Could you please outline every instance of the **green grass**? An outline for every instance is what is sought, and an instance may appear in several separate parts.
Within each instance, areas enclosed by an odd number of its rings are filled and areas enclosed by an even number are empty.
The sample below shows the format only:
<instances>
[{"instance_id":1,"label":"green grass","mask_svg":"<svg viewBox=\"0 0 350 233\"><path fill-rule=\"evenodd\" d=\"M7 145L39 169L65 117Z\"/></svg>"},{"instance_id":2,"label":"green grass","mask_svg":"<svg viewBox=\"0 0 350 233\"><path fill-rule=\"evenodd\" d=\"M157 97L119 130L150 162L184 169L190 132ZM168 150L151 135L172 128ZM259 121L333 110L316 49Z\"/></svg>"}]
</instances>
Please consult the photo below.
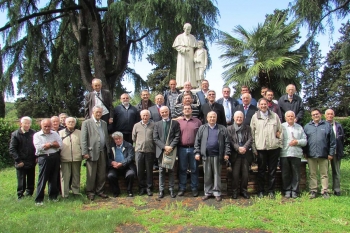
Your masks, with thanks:
<instances>
[{"instance_id":1,"label":"green grass","mask_svg":"<svg viewBox=\"0 0 350 233\"><path fill-rule=\"evenodd\" d=\"M114 205L110 207L108 203L101 206L96 203L89 203L84 196L74 199L61 200L58 204L46 200L43 206L37 208L34 204L34 198L26 198L20 201L16 199L16 177L14 168L0 170L0 207L2 215L0 222L0 232L115 232L116 228L123 224L140 224L149 232L171 232L175 227L182 226L189 232L197 226L217 227L219 232L219 228L257 230L261 230L273 232L350 232L350 161L342 160L342 197L331 196L328 200L321 198L310 200L306 191L298 200L285 200L279 192L274 200L253 198L248 205L241 204L225 199L219 207L209 206L200 202L197 208L189 208L183 203L177 199L162 208L144 208L148 200L147 196L133 198L133 207L129 207ZM82 184L85 180L85 171L82 169Z\"/></svg>"}]
</instances>

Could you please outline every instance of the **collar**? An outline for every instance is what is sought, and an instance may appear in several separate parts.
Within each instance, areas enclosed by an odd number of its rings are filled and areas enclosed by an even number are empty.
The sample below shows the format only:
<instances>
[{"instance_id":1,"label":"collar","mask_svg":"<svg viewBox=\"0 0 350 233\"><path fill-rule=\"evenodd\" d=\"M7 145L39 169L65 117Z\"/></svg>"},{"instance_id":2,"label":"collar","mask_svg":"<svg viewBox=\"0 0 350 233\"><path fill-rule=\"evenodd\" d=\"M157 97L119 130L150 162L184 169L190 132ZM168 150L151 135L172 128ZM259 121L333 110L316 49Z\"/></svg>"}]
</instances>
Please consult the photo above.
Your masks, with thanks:
<instances>
[{"instance_id":1,"label":"collar","mask_svg":"<svg viewBox=\"0 0 350 233\"><path fill-rule=\"evenodd\" d=\"M46 134L42 131L44 130L40 130L39 132L41 136L49 135L53 133L51 132L55 132L53 130L52 131L51 129L49 134Z\"/></svg>"},{"instance_id":2,"label":"collar","mask_svg":"<svg viewBox=\"0 0 350 233\"><path fill-rule=\"evenodd\" d=\"M140 121L141 123L141 125L148 125L150 122L149 120L146 124L144 124L142 120Z\"/></svg>"},{"instance_id":3,"label":"collar","mask_svg":"<svg viewBox=\"0 0 350 233\"><path fill-rule=\"evenodd\" d=\"M167 122L170 121L170 118L166 119L162 119L163 122Z\"/></svg>"},{"instance_id":4,"label":"collar","mask_svg":"<svg viewBox=\"0 0 350 233\"><path fill-rule=\"evenodd\" d=\"M210 126L209 122L208 124L209 128L214 129L215 129L217 125L216 123L213 127L211 126Z\"/></svg>"},{"instance_id":5,"label":"collar","mask_svg":"<svg viewBox=\"0 0 350 233\"><path fill-rule=\"evenodd\" d=\"M91 116L95 123L100 122L101 122L101 120L97 121L94 117L93 115Z\"/></svg>"},{"instance_id":6,"label":"collar","mask_svg":"<svg viewBox=\"0 0 350 233\"><path fill-rule=\"evenodd\" d=\"M119 149L123 148L123 143L119 146L115 145L116 148L121 148Z\"/></svg>"},{"instance_id":7,"label":"collar","mask_svg":"<svg viewBox=\"0 0 350 233\"><path fill-rule=\"evenodd\" d=\"M28 131L30 130L26 131L22 128L20 128L20 130L23 134L27 132L30 132Z\"/></svg>"}]
</instances>

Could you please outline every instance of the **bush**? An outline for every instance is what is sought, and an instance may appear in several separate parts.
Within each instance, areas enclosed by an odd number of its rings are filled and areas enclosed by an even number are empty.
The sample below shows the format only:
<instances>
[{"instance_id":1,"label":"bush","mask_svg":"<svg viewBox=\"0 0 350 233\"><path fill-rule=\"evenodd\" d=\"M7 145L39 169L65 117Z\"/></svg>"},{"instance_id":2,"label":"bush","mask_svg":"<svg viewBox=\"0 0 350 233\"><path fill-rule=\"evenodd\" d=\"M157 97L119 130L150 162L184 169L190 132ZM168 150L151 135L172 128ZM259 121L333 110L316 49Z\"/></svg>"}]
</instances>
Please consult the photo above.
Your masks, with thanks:
<instances>
[{"instance_id":1,"label":"bush","mask_svg":"<svg viewBox=\"0 0 350 233\"><path fill-rule=\"evenodd\" d=\"M13 122L14 121L9 121L5 120L2 118L0 118L0 168L8 167L9 166L13 164L13 160L9 153L9 145L11 137L11 133L17 129L18 129L19 125Z\"/></svg>"},{"instance_id":2,"label":"bush","mask_svg":"<svg viewBox=\"0 0 350 233\"><path fill-rule=\"evenodd\" d=\"M344 157L346 158L350 158L350 117L346 117L348 118L339 118L335 120L342 124L344 131L345 134L344 139L345 139L344 146Z\"/></svg>"}]
</instances>

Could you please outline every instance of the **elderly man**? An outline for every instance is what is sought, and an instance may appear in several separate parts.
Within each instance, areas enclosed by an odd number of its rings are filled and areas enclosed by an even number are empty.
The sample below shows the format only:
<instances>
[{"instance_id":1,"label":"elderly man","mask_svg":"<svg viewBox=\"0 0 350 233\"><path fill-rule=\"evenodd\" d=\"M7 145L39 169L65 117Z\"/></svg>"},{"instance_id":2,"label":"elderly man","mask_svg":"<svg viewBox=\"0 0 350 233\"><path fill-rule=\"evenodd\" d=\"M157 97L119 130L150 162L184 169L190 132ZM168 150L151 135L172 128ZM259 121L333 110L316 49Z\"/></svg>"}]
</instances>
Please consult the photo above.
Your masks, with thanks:
<instances>
[{"instance_id":1,"label":"elderly man","mask_svg":"<svg viewBox=\"0 0 350 233\"><path fill-rule=\"evenodd\" d=\"M226 120L224 107L220 104L215 102L216 94L214 90L209 90L208 93L208 102L201 106L200 117L200 118L204 124L207 123L207 114L211 111L212 111L216 112L217 116L217 122L218 124L226 126Z\"/></svg>"},{"instance_id":2,"label":"elderly man","mask_svg":"<svg viewBox=\"0 0 350 233\"><path fill-rule=\"evenodd\" d=\"M81 144L81 132L79 129L75 129L76 123L76 119L72 117L68 117L65 121L66 128L58 132L63 142L62 147L60 154L61 158L61 193L63 198L68 198L69 193L70 179L71 181L71 188L74 195L80 195L80 176L82 156Z\"/></svg>"},{"instance_id":3,"label":"elderly man","mask_svg":"<svg viewBox=\"0 0 350 233\"><path fill-rule=\"evenodd\" d=\"M195 105L191 103L193 102L192 95L190 94L185 94L183 97L183 103L179 104L176 105L175 110L175 120L182 119L183 117L183 109L184 105L190 105L192 109L192 116L198 118L200 113L198 105Z\"/></svg>"},{"instance_id":4,"label":"elderly man","mask_svg":"<svg viewBox=\"0 0 350 233\"><path fill-rule=\"evenodd\" d=\"M209 88L209 84L208 80L202 80L201 83L201 90L196 93L196 94L198 97L200 104L201 105L203 105L208 102L207 96L208 94Z\"/></svg>"},{"instance_id":5,"label":"elderly man","mask_svg":"<svg viewBox=\"0 0 350 233\"><path fill-rule=\"evenodd\" d=\"M341 160L344 155L344 131L342 125L334 120L335 113L332 109L328 109L325 111L325 115L326 121L330 124L331 124L333 131L335 135L336 142L335 153L332 160L331 161L332 174L334 195L339 196L341 195L340 182L340 170Z\"/></svg>"},{"instance_id":6,"label":"elderly man","mask_svg":"<svg viewBox=\"0 0 350 233\"><path fill-rule=\"evenodd\" d=\"M136 167L134 163L134 158L135 154L134 149L132 145L123 139L123 134L117 131L112 134L112 137L114 141L115 145L112 146L111 151L109 155L109 163L108 161L109 166L108 175L107 175L113 195L114 197L118 197L120 193L120 190L118 181L120 176L124 176L126 180L128 197L133 197L133 190L132 192L134 178L136 173Z\"/></svg>"},{"instance_id":7,"label":"elderly man","mask_svg":"<svg viewBox=\"0 0 350 233\"><path fill-rule=\"evenodd\" d=\"M96 194L102 198L109 198L103 192L106 176L107 155L109 154L110 150L109 141L109 137L107 129L107 123L101 119L103 112L103 107L99 106L94 106L92 110L92 117L82 123L81 132L81 144L83 159L87 160L86 161L86 169L87 173L86 184L86 189L87 197L90 201L94 200Z\"/></svg>"},{"instance_id":8,"label":"elderly man","mask_svg":"<svg viewBox=\"0 0 350 233\"><path fill-rule=\"evenodd\" d=\"M258 111L258 108L250 103L252 99L251 96L249 93L245 93L241 95L242 100L242 104L237 105L233 111L234 114L236 111L240 111L244 113L244 124L249 126L253 115Z\"/></svg>"},{"instance_id":9,"label":"elderly man","mask_svg":"<svg viewBox=\"0 0 350 233\"><path fill-rule=\"evenodd\" d=\"M33 137L33 141L36 151L37 160L39 165L39 174L38 181L37 194L35 200L36 205L40 206L43 205L45 186L48 181L49 187L48 193L49 195L49 199L55 202L59 200L57 199L59 191L57 185L58 176L60 167L60 156L59 151L62 146L62 141L60 137L56 132L52 130L51 119L45 119L41 120L41 131L35 133Z\"/></svg>"},{"instance_id":10,"label":"elderly man","mask_svg":"<svg viewBox=\"0 0 350 233\"><path fill-rule=\"evenodd\" d=\"M175 110L176 100L179 94L181 94L181 92L176 88L177 82L176 84L176 80L172 79L169 81L169 85L170 89L165 91L164 94L164 105L168 107L170 110L171 114L171 118L175 118Z\"/></svg>"},{"instance_id":11,"label":"elderly man","mask_svg":"<svg viewBox=\"0 0 350 233\"><path fill-rule=\"evenodd\" d=\"M150 119L155 122L157 122L161 120L162 119L160 115L160 109L163 105L164 107L164 96L160 94L157 94L155 98L155 105L152 106L147 109L150 111L151 115Z\"/></svg>"},{"instance_id":12,"label":"elderly man","mask_svg":"<svg viewBox=\"0 0 350 233\"><path fill-rule=\"evenodd\" d=\"M178 52L177 59L176 80L179 87L184 86L184 83L188 81L191 82L192 86L196 86L195 70L194 63L194 50L197 46L197 41L194 36L190 34L192 28L191 24L187 23L183 26L184 33L177 36L172 46Z\"/></svg>"},{"instance_id":13,"label":"elderly man","mask_svg":"<svg viewBox=\"0 0 350 233\"><path fill-rule=\"evenodd\" d=\"M233 119L234 112L233 112L238 103L234 98L230 97L230 94L231 90L228 86L222 88L222 93L223 97L217 100L216 102L224 106L226 122L227 126L229 126L233 124L232 117Z\"/></svg>"},{"instance_id":14,"label":"elderly man","mask_svg":"<svg viewBox=\"0 0 350 233\"><path fill-rule=\"evenodd\" d=\"M291 84L289 84L286 88L286 92L287 94L280 97L278 104L281 110L282 118L286 112L289 110L293 111L296 115L295 122L299 124L303 123L302 122L302 119L304 115L304 107L303 102L301 98L294 93L296 93L296 89L295 85ZM283 118L283 122L287 121Z\"/></svg>"},{"instance_id":15,"label":"elderly man","mask_svg":"<svg viewBox=\"0 0 350 233\"><path fill-rule=\"evenodd\" d=\"M153 187L153 162L155 158L155 145L153 139L154 122L150 122L150 112L147 110L140 111L141 121L135 124L132 133L132 139L135 144L135 158L137 169L137 174L139 186L139 196L147 193L148 197L153 195L152 191Z\"/></svg>"},{"instance_id":16,"label":"elderly man","mask_svg":"<svg viewBox=\"0 0 350 233\"><path fill-rule=\"evenodd\" d=\"M231 153L232 168L233 174L233 183L232 181L233 191L232 198L237 200L238 196L239 180L241 180L240 190L241 194L245 199L249 199L250 197L248 193L248 178L249 164L247 156L252 144L252 139L251 130L250 126L243 124L244 116L243 112L237 111L233 116L234 121L233 125L229 126L227 129L231 144L231 148L234 149Z\"/></svg>"},{"instance_id":17,"label":"elderly man","mask_svg":"<svg viewBox=\"0 0 350 233\"><path fill-rule=\"evenodd\" d=\"M196 135L199 128L202 124L200 120L197 118L192 117L192 109L190 105L185 105L183 108L183 113L184 117L178 120L180 127L181 134L178 155L179 171L178 175L179 179L179 189L178 196L183 196L186 190L187 176L187 172L188 168L190 169L191 179L191 188L193 196L196 197L198 196L198 161L195 160L194 155L194 144Z\"/></svg>"},{"instance_id":18,"label":"elderly man","mask_svg":"<svg viewBox=\"0 0 350 233\"><path fill-rule=\"evenodd\" d=\"M35 148L33 142L33 137L36 132L29 127L31 127L32 119L27 116L21 118L20 123L20 128L15 131L11 134L11 139L9 149L10 155L14 158L17 177L17 194L18 200L26 196L32 196L34 191L35 173L36 158L35 155Z\"/></svg>"},{"instance_id":19,"label":"elderly man","mask_svg":"<svg viewBox=\"0 0 350 233\"><path fill-rule=\"evenodd\" d=\"M134 125L140 120L139 113L136 107L132 106L130 103L130 98L129 94L125 93L123 94L122 94L120 98L121 104L115 107L114 111L113 122L113 127L114 125L112 132L117 131L123 133L123 139L128 142L132 144L132 130Z\"/></svg>"},{"instance_id":20,"label":"elderly man","mask_svg":"<svg viewBox=\"0 0 350 233\"><path fill-rule=\"evenodd\" d=\"M142 90L141 93L141 100L140 102L136 107L139 113L140 112L143 110L147 109L155 104L148 98L150 98L150 94L148 90Z\"/></svg>"},{"instance_id":21,"label":"elderly man","mask_svg":"<svg viewBox=\"0 0 350 233\"><path fill-rule=\"evenodd\" d=\"M59 130L66 128L66 124L65 121L68 116L66 113L63 113L59 114L60 125L59 126Z\"/></svg>"},{"instance_id":22,"label":"elderly man","mask_svg":"<svg viewBox=\"0 0 350 233\"><path fill-rule=\"evenodd\" d=\"M200 104L200 100L199 102L198 97L197 95L192 93L191 88L192 90L192 86L190 82L185 82L184 85L184 89L182 93L178 95L176 102L176 104L181 104L183 102L183 98L185 94L190 94L193 101L192 104L197 105L199 108Z\"/></svg>"},{"instance_id":23,"label":"elderly man","mask_svg":"<svg viewBox=\"0 0 350 233\"><path fill-rule=\"evenodd\" d=\"M61 130L65 128L60 127L60 120L58 116L52 116L51 119L51 127L52 127L51 129L56 132L58 133Z\"/></svg>"},{"instance_id":24,"label":"elderly man","mask_svg":"<svg viewBox=\"0 0 350 233\"><path fill-rule=\"evenodd\" d=\"M301 159L303 155L303 148L307 143L306 136L304 132L303 127L296 123L295 122L295 113L292 111L287 111L285 114L286 123L285 121L282 125L283 129L283 146L281 152L281 158L280 158L282 169L282 177L283 189L286 198L297 198L299 194L300 170L301 163Z\"/></svg>"},{"instance_id":25,"label":"elderly man","mask_svg":"<svg viewBox=\"0 0 350 233\"><path fill-rule=\"evenodd\" d=\"M101 119L105 121L108 125L113 123L113 100L110 92L107 90L102 89L102 82L99 78L94 78L92 81L92 87L93 91L88 93L85 97L85 119L87 119L91 118L94 106L101 106L103 110Z\"/></svg>"},{"instance_id":26,"label":"elderly man","mask_svg":"<svg viewBox=\"0 0 350 233\"><path fill-rule=\"evenodd\" d=\"M280 155L280 149L282 146L282 133L283 131L280 120L277 114L273 112L268 109L267 100L264 98L260 98L258 102L259 110L253 116L250 125L252 132L253 142L252 146L253 152L257 157L258 167L258 172L257 176L258 180L258 197L261 198L264 196L265 178L266 169L268 168L268 175L269 179L268 186L268 194L269 198L274 199L275 197L275 176L277 169L278 160Z\"/></svg>"},{"instance_id":27,"label":"elderly man","mask_svg":"<svg viewBox=\"0 0 350 233\"><path fill-rule=\"evenodd\" d=\"M180 138L180 127L178 122L169 118L169 107L163 106L160 110L160 115L161 113L162 120L155 123L153 134L153 139L156 145L156 157L158 160L159 166L159 198L164 198L165 180L165 175L166 169L162 167L163 153L167 154L171 153L178 143ZM173 169L167 169L169 177L169 188L171 198L176 198L176 194L174 190L174 179L175 173Z\"/></svg>"},{"instance_id":28,"label":"elderly man","mask_svg":"<svg viewBox=\"0 0 350 233\"><path fill-rule=\"evenodd\" d=\"M334 133L331 126L328 122L321 120L321 113L318 108L311 109L311 114L312 120L304 126L304 130L307 137L307 145L304 149L304 154L308 161L309 171L309 181L310 199L316 198L317 188L318 188L317 181L317 171L319 170L321 181L322 188L321 193L325 199L329 198L328 189L328 161L332 160L334 156L335 152L336 142Z\"/></svg>"},{"instance_id":29,"label":"elderly man","mask_svg":"<svg viewBox=\"0 0 350 233\"><path fill-rule=\"evenodd\" d=\"M251 94L248 86L242 86L241 89L241 95L239 99L237 100L238 102L238 104L244 104L243 101L243 94L248 93L246 94ZM250 104L256 107L257 107L257 101L253 98L251 96L251 99Z\"/></svg>"},{"instance_id":30,"label":"elderly man","mask_svg":"<svg viewBox=\"0 0 350 233\"><path fill-rule=\"evenodd\" d=\"M201 199L204 201L208 200L210 197L215 196L216 201L222 201L221 192L221 174L222 164L224 161L229 159L230 152L230 143L227 131L225 126L217 124L217 115L213 110L207 114L207 123L201 126L198 131L196 137L195 142L194 149L195 158L198 162L201 158L203 162L204 176L204 192L205 196Z\"/></svg>"}]
</instances>

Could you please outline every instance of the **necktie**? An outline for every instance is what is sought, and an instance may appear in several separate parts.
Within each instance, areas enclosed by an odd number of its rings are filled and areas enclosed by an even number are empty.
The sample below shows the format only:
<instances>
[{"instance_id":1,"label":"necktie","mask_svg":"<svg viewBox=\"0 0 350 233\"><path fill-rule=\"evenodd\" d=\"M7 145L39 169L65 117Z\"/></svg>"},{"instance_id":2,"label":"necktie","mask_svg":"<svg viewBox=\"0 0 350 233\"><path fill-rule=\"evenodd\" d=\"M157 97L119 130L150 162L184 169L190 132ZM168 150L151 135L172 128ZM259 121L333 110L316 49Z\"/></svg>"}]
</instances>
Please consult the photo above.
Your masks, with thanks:
<instances>
[{"instance_id":1,"label":"necktie","mask_svg":"<svg viewBox=\"0 0 350 233\"><path fill-rule=\"evenodd\" d=\"M97 121L96 123L97 127L100 127L100 121Z\"/></svg>"},{"instance_id":2,"label":"necktie","mask_svg":"<svg viewBox=\"0 0 350 233\"><path fill-rule=\"evenodd\" d=\"M228 102L228 100L225 100L225 107L224 105L225 109L225 112L226 122L231 122L231 114Z\"/></svg>"},{"instance_id":3,"label":"necktie","mask_svg":"<svg viewBox=\"0 0 350 233\"><path fill-rule=\"evenodd\" d=\"M248 114L247 113L248 107L247 105L244 105L244 115Z\"/></svg>"},{"instance_id":4,"label":"necktie","mask_svg":"<svg viewBox=\"0 0 350 233\"><path fill-rule=\"evenodd\" d=\"M244 110L247 110L248 108L248 106L246 105L244 105Z\"/></svg>"},{"instance_id":5,"label":"necktie","mask_svg":"<svg viewBox=\"0 0 350 233\"><path fill-rule=\"evenodd\" d=\"M97 94L97 97L100 97L100 92L95 93Z\"/></svg>"}]
</instances>

